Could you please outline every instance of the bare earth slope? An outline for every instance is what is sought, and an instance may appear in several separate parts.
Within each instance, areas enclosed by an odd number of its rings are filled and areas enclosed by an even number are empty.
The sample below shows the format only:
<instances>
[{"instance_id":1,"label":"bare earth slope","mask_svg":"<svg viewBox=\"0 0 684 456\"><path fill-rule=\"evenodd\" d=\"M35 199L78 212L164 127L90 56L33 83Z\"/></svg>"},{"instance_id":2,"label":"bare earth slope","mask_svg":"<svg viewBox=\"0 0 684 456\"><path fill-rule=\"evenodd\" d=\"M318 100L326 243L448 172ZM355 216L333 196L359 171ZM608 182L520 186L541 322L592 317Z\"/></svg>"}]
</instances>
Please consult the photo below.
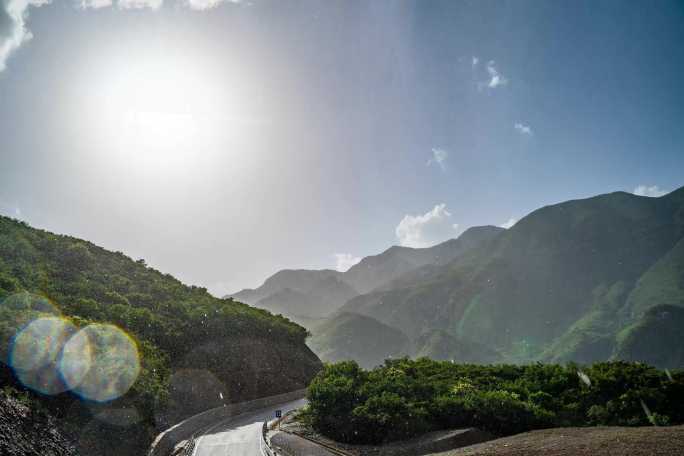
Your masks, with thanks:
<instances>
[{"instance_id":1,"label":"bare earth slope","mask_svg":"<svg viewBox=\"0 0 684 456\"><path fill-rule=\"evenodd\" d=\"M684 455L684 426L673 426L671 427L641 427L635 428L617 427L561 428L534 431L500 439L447 452L434 454L431 456L459 456L463 455L482 456L488 455L497 456L617 456L621 455L640 456L673 456Z\"/></svg>"}]
</instances>

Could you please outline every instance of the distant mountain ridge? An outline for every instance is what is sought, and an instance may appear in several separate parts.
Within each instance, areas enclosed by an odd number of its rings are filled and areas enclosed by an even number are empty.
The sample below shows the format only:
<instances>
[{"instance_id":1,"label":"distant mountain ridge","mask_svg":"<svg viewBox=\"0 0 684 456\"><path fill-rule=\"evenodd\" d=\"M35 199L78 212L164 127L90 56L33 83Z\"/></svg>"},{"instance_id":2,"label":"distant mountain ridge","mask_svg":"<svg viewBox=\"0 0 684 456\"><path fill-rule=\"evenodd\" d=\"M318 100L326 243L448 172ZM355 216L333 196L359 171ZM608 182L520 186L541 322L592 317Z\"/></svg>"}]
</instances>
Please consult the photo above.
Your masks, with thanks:
<instances>
[{"instance_id":1,"label":"distant mountain ridge","mask_svg":"<svg viewBox=\"0 0 684 456\"><path fill-rule=\"evenodd\" d=\"M471 227L456 239L452 239L428 248L416 248L393 246L380 254L366 257L345 272L330 270L282 270L269 277L261 286L255 289L245 289L232 295L226 296L289 317L295 321L301 321L302 317L313 318L323 318L329 316L352 298L387 284L420 267L444 265L481 243L492 239L504 230L495 226Z\"/></svg>"},{"instance_id":2,"label":"distant mountain ridge","mask_svg":"<svg viewBox=\"0 0 684 456\"><path fill-rule=\"evenodd\" d=\"M503 228L492 226L471 227L461 234L458 238L449 240L428 248L415 248L394 246L380 254L366 257L343 274L344 280L351 284L361 293L367 293L400 277L423 266L430 265L436 266L446 264L483 242L489 241L505 230Z\"/></svg>"},{"instance_id":3,"label":"distant mountain ridge","mask_svg":"<svg viewBox=\"0 0 684 456\"><path fill-rule=\"evenodd\" d=\"M255 289L244 289L234 294L225 296L225 298L231 298L248 303L254 303L279 291L287 288L301 292L306 293L313 289L317 281L332 277L340 279L343 276L341 272L333 270L306 270L304 269L294 270L287 269L279 271L268 278L265 281L261 286Z\"/></svg>"}]
</instances>

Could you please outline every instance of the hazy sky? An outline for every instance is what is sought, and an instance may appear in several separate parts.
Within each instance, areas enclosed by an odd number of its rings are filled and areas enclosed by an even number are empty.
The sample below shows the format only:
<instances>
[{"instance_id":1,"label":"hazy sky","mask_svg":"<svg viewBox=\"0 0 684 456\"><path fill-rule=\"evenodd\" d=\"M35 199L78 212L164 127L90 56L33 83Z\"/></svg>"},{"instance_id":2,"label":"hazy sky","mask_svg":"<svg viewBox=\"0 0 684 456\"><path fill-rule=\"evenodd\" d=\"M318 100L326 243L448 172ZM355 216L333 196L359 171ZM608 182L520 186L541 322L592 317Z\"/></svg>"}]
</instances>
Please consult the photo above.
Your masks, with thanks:
<instances>
[{"instance_id":1,"label":"hazy sky","mask_svg":"<svg viewBox=\"0 0 684 456\"><path fill-rule=\"evenodd\" d=\"M684 3L608 1L292 1L150 0L86 1L0 0L0 212L49 230L81 237L128 255L219 294L258 284L281 267L347 267L359 257L380 252L392 244L425 246L454 236L471 225L508 225L539 206L619 189L653 195L684 185Z\"/></svg>"}]
</instances>

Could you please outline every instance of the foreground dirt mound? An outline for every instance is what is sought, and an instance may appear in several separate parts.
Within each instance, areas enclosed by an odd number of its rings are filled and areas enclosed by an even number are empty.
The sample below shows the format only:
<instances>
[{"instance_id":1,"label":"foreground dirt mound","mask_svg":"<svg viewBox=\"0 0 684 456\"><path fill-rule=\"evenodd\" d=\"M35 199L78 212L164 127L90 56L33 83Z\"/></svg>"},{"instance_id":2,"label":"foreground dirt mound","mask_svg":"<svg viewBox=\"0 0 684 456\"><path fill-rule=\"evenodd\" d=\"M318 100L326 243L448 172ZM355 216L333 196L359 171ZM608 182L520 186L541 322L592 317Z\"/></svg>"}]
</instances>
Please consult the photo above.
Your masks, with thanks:
<instances>
[{"instance_id":1,"label":"foreground dirt mound","mask_svg":"<svg viewBox=\"0 0 684 456\"><path fill-rule=\"evenodd\" d=\"M33 411L15 399L9 398L4 394L0 393L0 455L5 456L77 456L77 452L67 439L62 436L55 426L54 419L42 413Z\"/></svg>"},{"instance_id":2,"label":"foreground dirt mound","mask_svg":"<svg viewBox=\"0 0 684 456\"><path fill-rule=\"evenodd\" d=\"M639 427L635 428L619 427L563 428L535 431L521 434L442 453L437 453L432 456L461 456L465 455L478 456L614 456L622 455L639 456L673 456L684 455L684 426L674 426L672 427Z\"/></svg>"}]
</instances>

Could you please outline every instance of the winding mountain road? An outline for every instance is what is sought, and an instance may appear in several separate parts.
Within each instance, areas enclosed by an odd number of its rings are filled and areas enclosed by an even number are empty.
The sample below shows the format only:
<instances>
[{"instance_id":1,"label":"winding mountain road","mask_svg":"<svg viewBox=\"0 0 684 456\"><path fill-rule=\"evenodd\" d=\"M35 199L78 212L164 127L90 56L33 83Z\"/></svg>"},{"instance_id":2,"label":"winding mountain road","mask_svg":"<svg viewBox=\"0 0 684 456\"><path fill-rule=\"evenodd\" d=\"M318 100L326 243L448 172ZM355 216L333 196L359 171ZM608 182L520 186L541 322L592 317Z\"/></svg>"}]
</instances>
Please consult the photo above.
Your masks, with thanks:
<instances>
[{"instance_id":1,"label":"winding mountain road","mask_svg":"<svg viewBox=\"0 0 684 456\"><path fill-rule=\"evenodd\" d=\"M203 431L200 437L196 438L193 456L264 456L265 454L262 450L262 427L264 422L274 419L276 410L282 410L283 414L288 411L302 407L306 404L306 399L300 399L276 405L253 412L249 412L222 420Z\"/></svg>"}]
</instances>

